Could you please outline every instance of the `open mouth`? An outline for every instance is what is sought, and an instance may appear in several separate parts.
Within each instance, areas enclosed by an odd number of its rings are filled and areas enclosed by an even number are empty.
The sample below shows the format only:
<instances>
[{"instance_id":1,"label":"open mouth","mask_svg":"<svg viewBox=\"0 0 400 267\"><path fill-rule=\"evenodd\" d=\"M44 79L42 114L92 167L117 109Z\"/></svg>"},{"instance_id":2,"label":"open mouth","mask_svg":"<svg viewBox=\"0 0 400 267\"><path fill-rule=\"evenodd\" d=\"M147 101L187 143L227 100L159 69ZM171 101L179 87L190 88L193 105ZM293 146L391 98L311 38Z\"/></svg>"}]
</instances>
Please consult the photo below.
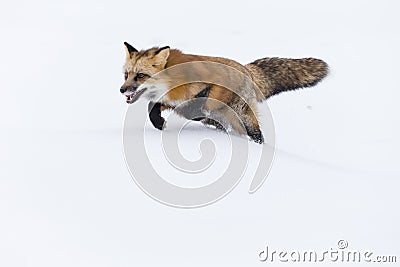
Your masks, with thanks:
<instances>
[{"instance_id":1,"label":"open mouth","mask_svg":"<svg viewBox=\"0 0 400 267\"><path fill-rule=\"evenodd\" d=\"M128 92L131 94L127 94L125 95L126 99L126 102L129 104L131 104L135 102L144 92L147 88L143 88L143 89L135 91L136 92Z\"/></svg>"}]
</instances>

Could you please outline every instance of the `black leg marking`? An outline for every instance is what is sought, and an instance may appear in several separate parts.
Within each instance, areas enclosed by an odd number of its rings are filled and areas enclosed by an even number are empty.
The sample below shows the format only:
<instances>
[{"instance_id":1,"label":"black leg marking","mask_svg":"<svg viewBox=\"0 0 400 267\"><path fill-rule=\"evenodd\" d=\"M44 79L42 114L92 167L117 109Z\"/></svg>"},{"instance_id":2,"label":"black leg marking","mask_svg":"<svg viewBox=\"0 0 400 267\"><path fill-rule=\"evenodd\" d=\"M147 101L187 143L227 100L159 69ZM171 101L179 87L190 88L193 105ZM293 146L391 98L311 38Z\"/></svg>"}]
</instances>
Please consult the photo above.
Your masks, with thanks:
<instances>
[{"instance_id":1,"label":"black leg marking","mask_svg":"<svg viewBox=\"0 0 400 267\"><path fill-rule=\"evenodd\" d=\"M216 127L216 129L226 131L225 127L222 124L215 120L210 118L204 118L202 121L202 123L206 125L210 125Z\"/></svg>"},{"instance_id":2,"label":"black leg marking","mask_svg":"<svg viewBox=\"0 0 400 267\"><path fill-rule=\"evenodd\" d=\"M211 85L208 85L196 95L195 94L194 98L189 100L183 104L181 104L174 108L174 111L181 116L182 116L187 119L195 121L201 121L207 117L205 113L204 112L204 106L208 98L209 93L211 89Z\"/></svg>"},{"instance_id":3,"label":"black leg marking","mask_svg":"<svg viewBox=\"0 0 400 267\"><path fill-rule=\"evenodd\" d=\"M208 98L210 91L212 87L211 85L207 85L205 88L196 95L195 95L194 99L195 98L205 97Z\"/></svg>"},{"instance_id":4,"label":"black leg marking","mask_svg":"<svg viewBox=\"0 0 400 267\"><path fill-rule=\"evenodd\" d=\"M160 129L158 130L163 130L165 124L165 120L161 115L161 105L163 104L159 103L149 102L148 107L149 116L150 120L155 128Z\"/></svg>"},{"instance_id":5,"label":"black leg marking","mask_svg":"<svg viewBox=\"0 0 400 267\"><path fill-rule=\"evenodd\" d=\"M264 143L264 139L261 131L259 130L255 130L247 125L245 125L245 128L250 139L257 143L261 144Z\"/></svg>"}]
</instances>

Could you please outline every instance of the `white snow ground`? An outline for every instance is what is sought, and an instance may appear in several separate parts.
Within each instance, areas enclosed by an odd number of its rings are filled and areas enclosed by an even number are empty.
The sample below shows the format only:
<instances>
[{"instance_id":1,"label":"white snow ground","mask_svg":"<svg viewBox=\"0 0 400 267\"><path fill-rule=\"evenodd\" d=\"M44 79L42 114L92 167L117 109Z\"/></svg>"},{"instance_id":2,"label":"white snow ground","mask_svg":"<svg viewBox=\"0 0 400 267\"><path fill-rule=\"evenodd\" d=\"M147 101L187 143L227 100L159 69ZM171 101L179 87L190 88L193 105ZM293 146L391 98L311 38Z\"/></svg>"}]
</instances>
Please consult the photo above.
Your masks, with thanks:
<instances>
[{"instance_id":1,"label":"white snow ground","mask_svg":"<svg viewBox=\"0 0 400 267\"><path fill-rule=\"evenodd\" d=\"M399 167L399 103L400 92L398 77L400 54L398 5L396 1L285 1L233 2L202 1L195 3L175 1L113 1L73 1L27 1L1 2L0 10L0 266L260 266L268 264L259 261L257 255L267 244L274 249L323 251L335 247L338 239L346 239L353 250L369 250L382 255L396 255L400 262ZM122 150L122 126L127 107L118 91L123 79L121 71L124 58L122 41L129 41L139 49L157 45L168 45L193 53L224 56L245 63L265 56L302 57L312 56L326 60L331 65L331 75L315 88L283 94L271 99L268 104L273 113L277 143L276 156L270 174L261 189L251 196L247 192L252 174L246 174L240 184L225 198L213 205L198 209L186 210L164 206L145 195L132 180L126 167ZM199 135L207 135L217 141L225 138L221 133L192 125L183 135L180 146L184 148L198 144ZM146 103L142 100L136 104L139 116L146 116Z\"/></svg>"}]
</instances>

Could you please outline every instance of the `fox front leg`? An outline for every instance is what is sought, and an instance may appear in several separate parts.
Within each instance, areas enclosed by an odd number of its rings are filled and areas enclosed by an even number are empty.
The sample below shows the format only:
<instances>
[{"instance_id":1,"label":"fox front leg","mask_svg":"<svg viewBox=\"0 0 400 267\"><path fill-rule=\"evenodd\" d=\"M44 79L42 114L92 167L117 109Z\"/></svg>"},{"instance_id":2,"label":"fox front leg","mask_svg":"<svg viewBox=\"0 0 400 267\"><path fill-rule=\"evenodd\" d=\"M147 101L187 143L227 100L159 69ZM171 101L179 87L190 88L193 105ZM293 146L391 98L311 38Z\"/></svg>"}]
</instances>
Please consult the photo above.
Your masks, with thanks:
<instances>
[{"instance_id":1,"label":"fox front leg","mask_svg":"<svg viewBox=\"0 0 400 267\"><path fill-rule=\"evenodd\" d=\"M157 102L149 102L148 106L149 118L154 127L160 130L163 130L165 127L166 123L165 119L161 116L161 112L162 104Z\"/></svg>"}]
</instances>

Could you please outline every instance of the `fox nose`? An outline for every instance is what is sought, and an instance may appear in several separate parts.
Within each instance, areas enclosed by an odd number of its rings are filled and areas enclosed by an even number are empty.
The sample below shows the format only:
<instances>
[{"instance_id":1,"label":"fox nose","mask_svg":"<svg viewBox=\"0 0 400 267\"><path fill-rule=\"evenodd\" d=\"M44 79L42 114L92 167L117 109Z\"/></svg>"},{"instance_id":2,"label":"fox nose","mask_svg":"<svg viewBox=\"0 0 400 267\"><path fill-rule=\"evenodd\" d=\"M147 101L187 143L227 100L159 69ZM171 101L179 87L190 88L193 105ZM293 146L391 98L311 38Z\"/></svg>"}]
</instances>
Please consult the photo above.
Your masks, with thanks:
<instances>
[{"instance_id":1,"label":"fox nose","mask_svg":"<svg viewBox=\"0 0 400 267\"><path fill-rule=\"evenodd\" d=\"M126 87L122 87L121 86L120 91L122 94L126 92L127 90L127 88Z\"/></svg>"}]
</instances>

